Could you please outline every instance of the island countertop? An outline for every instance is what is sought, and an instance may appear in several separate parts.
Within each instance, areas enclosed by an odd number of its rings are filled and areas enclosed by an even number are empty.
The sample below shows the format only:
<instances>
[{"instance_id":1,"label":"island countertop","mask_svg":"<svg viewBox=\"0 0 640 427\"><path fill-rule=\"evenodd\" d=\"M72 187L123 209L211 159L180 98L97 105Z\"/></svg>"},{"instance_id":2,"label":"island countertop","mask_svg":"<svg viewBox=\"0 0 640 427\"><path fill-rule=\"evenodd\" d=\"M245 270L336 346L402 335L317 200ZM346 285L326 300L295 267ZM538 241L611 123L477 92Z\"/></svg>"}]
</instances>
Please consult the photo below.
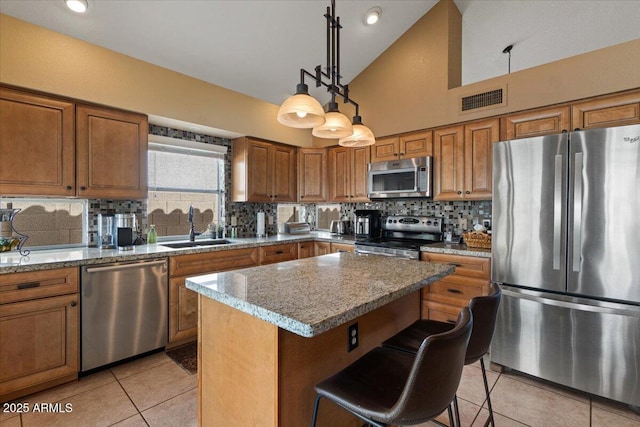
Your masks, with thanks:
<instances>
[{"instance_id":1,"label":"island countertop","mask_svg":"<svg viewBox=\"0 0 640 427\"><path fill-rule=\"evenodd\" d=\"M372 255L345 253L335 253L327 255L244 269L186 278L186 287L200 294L304 337L313 337L345 323L419 289L453 272L454 266Z\"/></svg>"}]
</instances>

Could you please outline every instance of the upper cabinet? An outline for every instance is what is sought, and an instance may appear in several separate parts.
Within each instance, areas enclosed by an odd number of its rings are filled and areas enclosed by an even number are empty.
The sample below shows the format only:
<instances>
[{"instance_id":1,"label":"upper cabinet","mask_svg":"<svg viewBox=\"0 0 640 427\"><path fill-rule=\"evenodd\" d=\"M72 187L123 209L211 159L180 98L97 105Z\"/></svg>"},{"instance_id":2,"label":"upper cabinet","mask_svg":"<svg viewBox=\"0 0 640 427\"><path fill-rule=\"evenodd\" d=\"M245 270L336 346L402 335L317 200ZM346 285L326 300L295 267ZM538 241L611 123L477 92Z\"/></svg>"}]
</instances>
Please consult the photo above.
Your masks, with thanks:
<instances>
[{"instance_id":1,"label":"upper cabinet","mask_svg":"<svg viewBox=\"0 0 640 427\"><path fill-rule=\"evenodd\" d=\"M11 89L0 86L0 158L2 162L0 169L0 195L29 195L76 196L75 166L75 105L71 102Z\"/></svg>"},{"instance_id":2,"label":"upper cabinet","mask_svg":"<svg viewBox=\"0 0 640 427\"><path fill-rule=\"evenodd\" d=\"M511 114L501 118L501 140L508 140L541 136L559 133L570 130L570 119L571 111L570 106L566 105L537 110Z\"/></svg>"},{"instance_id":3,"label":"upper cabinet","mask_svg":"<svg viewBox=\"0 0 640 427\"><path fill-rule=\"evenodd\" d=\"M118 199L143 199L147 197L147 161L148 121L145 115L102 107L79 104L66 100L0 86L0 157L4 160L0 173L0 193L5 195L70 196L93 198Z\"/></svg>"},{"instance_id":4,"label":"upper cabinet","mask_svg":"<svg viewBox=\"0 0 640 427\"><path fill-rule=\"evenodd\" d=\"M323 148L300 148L298 151L298 201L303 202L327 202L327 197L328 176L327 171L327 149Z\"/></svg>"},{"instance_id":5,"label":"upper cabinet","mask_svg":"<svg viewBox=\"0 0 640 427\"><path fill-rule=\"evenodd\" d=\"M490 200L492 195L492 168L493 144L499 140L499 119L490 119L452 127L434 130L434 200Z\"/></svg>"},{"instance_id":6,"label":"upper cabinet","mask_svg":"<svg viewBox=\"0 0 640 427\"><path fill-rule=\"evenodd\" d=\"M367 170L370 160L369 147L358 147L350 148L339 146L329 148L329 202L369 202L367 195Z\"/></svg>"},{"instance_id":7,"label":"upper cabinet","mask_svg":"<svg viewBox=\"0 0 640 427\"><path fill-rule=\"evenodd\" d=\"M82 197L93 198L138 199L147 198L147 169L148 125L147 116L135 113L94 106L78 104L77 109L76 134L77 194Z\"/></svg>"},{"instance_id":8,"label":"upper cabinet","mask_svg":"<svg viewBox=\"0 0 640 427\"><path fill-rule=\"evenodd\" d=\"M232 178L232 201L237 202L296 202L296 151L295 147L263 141L248 137L243 137L233 140L232 149L233 155Z\"/></svg>"},{"instance_id":9,"label":"upper cabinet","mask_svg":"<svg viewBox=\"0 0 640 427\"><path fill-rule=\"evenodd\" d=\"M371 146L371 162L384 161L427 156L431 156L433 151L433 137L431 131L413 133L396 136L377 139L375 145Z\"/></svg>"},{"instance_id":10,"label":"upper cabinet","mask_svg":"<svg viewBox=\"0 0 640 427\"><path fill-rule=\"evenodd\" d=\"M636 124L640 124L640 90L635 92L606 97L575 103L572 106L572 129L585 129L609 127L622 126Z\"/></svg>"}]
</instances>

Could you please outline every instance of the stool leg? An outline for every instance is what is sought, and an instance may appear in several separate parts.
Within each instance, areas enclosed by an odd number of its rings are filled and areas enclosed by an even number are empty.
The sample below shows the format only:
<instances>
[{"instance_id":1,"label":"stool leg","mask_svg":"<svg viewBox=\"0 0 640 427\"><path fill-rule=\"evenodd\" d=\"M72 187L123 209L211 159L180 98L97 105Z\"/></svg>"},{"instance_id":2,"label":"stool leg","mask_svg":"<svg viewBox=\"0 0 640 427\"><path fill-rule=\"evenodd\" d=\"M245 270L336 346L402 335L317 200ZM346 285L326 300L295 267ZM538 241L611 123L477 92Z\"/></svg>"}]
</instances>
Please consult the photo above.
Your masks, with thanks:
<instances>
[{"instance_id":1,"label":"stool leg","mask_svg":"<svg viewBox=\"0 0 640 427\"><path fill-rule=\"evenodd\" d=\"M452 408L450 404L447 408L449 420L449 426L451 427L455 427L456 425L453 418Z\"/></svg>"},{"instance_id":2,"label":"stool leg","mask_svg":"<svg viewBox=\"0 0 640 427\"><path fill-rule=\"evenodd\" d=\"M488 410L489 410L489 417L485 423L485 427L488 425L495 427L492 407L490 397L490 392L487 379L485 366L483 358L480 358L481 369L483 376L484 385L486 394Z\"/></svg>"},{"instance_id":3,"label":"stool leg","mask_svg":"<svg viewBox=\"0 0 640 427\"><path fill-rule=\"evenodd\" d=\"M319 402L322 396L318 394L315 400L314 407L313 415L312 420L311 427L315 427L316 425L317 416L319 407Z\"/></svg>"},{"instance_id":4,"label":"stool leg","mask_svg":"<svg viewBox=\"0 0 640 427\"><path fill-rule=\"evenodd\" d=\"M457 395L454 395L453 403L453 407L454 409L456 426L461 427L462 425L460 419L459 408L457 399Z\"/></svg>"}]
</instances>

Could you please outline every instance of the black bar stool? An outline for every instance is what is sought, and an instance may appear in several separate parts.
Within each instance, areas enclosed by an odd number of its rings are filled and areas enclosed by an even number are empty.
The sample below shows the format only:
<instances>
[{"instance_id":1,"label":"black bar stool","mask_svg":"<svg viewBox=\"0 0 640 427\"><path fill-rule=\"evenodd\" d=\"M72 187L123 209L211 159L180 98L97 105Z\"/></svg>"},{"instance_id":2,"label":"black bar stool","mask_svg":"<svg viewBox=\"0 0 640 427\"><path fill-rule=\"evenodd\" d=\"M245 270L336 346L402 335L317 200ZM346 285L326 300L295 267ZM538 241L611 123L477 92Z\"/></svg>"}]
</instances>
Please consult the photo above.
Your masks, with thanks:
<instances>
[{"instance_id":1,"label":"black bar stool","mask_svg":"<svg viewBox=\"0 0 640 427\"><path fill-rule=\"evenodd\" d=\"M493 336L498 309L501 297L501 288L496 284L491 284L489 296L479 296L470 300L469 307L473 315L473 328L465 359L465 365L471 364L480 361L489 413L485 426L490 425L495 426L485 366L483 357L488 351ZM422 318L381 344L383 347L398 350L412 354L416 354L424 338L433 334L439 334L455 326L451 324ZM454 398L454 407L456 414L456 420L459 425L459 413L457 405L457 399Z\"/></svg>"},{"instance_id":2,"label":"black bar stool","mask_svg":"<svg viewBox=\"0 0 640 427\"><path fill-rule=\"evenodd\" d=\"M461 376L473 322L470 310L466 308L461 311L456 324L443 333L425 337L414 354L381 347L375 348L338 373L316 385L317 396L315 402L311 427L316 425L320 398L326 397L361 419L374 426L383 427L390 425L412 425L432 420L448 407L450 420L452 419L450 405L455 395Z\"/></svg>"}]
</instances>

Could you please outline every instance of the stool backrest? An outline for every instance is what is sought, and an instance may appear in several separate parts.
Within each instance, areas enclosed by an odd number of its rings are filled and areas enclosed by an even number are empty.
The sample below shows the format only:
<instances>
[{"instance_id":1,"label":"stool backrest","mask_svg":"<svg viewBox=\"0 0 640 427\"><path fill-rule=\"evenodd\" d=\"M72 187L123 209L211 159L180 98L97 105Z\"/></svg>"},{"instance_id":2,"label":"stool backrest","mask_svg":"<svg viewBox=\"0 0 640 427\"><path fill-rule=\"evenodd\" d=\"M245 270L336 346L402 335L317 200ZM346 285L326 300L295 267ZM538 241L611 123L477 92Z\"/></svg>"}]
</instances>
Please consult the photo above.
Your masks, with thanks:
<instances>
[{"instance_id":1,"label":"stool backrest","mask_svg":"<svg viewBox=\"0 0 640 427\"><path fill-rule=\"evenodd\" d=\"M486 296L479 296L470 300L469 307L473 315L473 328L470 340L468 345L465 363L470 364L478 360L487 353L494 333L498 309L501 298L501 289L497 284L493 283L490 289L490 294Z\"/></svg>"},{"instance_id":2,"label":"stool backrest","mask_svg":"<svg viewBox=\"0 0 640 427\"><path fill-rule=\"evenodd\" d=\"M434 418L446 408L454 398L461 378L467 347L473 326L472 315L469 308L465 307L459 314L456 325L452 330L426 337L420 346L402 394L390 412L391 424L414 424L426 421Z\"/></svg>"}]
</instances>

